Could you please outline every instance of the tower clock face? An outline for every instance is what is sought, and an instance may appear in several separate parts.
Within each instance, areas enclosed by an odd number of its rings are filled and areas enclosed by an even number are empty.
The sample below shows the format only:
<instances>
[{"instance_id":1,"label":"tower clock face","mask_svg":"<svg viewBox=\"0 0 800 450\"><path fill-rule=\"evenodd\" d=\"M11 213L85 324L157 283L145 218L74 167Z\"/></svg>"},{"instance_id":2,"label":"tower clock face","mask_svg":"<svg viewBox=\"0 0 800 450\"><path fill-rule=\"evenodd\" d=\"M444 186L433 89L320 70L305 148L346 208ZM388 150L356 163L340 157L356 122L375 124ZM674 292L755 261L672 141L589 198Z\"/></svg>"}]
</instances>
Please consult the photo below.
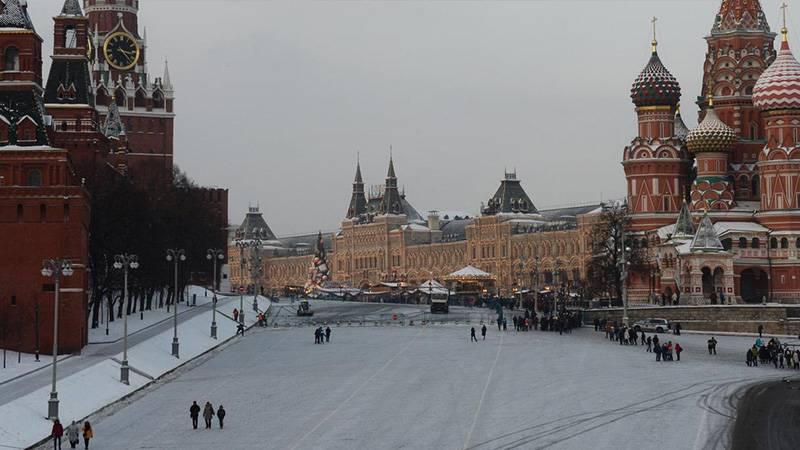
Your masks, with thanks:
<instances>
[{"instance_id":1,"label":"tower clock face","mask_svg":"<svg viewBox=\"0 0 800 450\"><path fill-rule=\"evenodd\" d=\"M109 65L118 70L127 70L133 68L138 62L140 55L140 48L134 37L127 33L123 32L117 32L108 36L104 42L103 51L105 58Z\"/></svg>"}]
</instances>

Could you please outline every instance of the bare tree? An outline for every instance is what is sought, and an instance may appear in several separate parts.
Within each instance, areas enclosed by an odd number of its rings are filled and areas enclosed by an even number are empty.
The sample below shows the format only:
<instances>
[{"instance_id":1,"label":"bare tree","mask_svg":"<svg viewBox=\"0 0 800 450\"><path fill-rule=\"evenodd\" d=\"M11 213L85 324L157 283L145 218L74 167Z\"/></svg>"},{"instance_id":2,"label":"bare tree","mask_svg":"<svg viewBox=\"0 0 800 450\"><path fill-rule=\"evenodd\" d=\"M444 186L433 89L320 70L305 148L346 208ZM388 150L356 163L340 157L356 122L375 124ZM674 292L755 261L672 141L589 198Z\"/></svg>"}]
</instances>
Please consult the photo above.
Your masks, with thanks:
<instances>
[{"instance_id":1,"label":"bare tree","mask_svg":"<svg viewBox=\"0 0 800 450\"><path fill-rule=\"evenodd\" d=\"M632 239L624 234L630 224L630 216L628 208L625 204L614 203L605 205L600 216L592 227L590 234L592 250L592 258L588 268L588 275L589 287L594 295L603 296L607 295L613 298L621 299L623 283L623 251L626 251L625 260L629 270L635 270L643 267L646 259L646 249L638 245L632 245ZM621 244L625 235L625 244Z\"/></svg>"}]
</instances>

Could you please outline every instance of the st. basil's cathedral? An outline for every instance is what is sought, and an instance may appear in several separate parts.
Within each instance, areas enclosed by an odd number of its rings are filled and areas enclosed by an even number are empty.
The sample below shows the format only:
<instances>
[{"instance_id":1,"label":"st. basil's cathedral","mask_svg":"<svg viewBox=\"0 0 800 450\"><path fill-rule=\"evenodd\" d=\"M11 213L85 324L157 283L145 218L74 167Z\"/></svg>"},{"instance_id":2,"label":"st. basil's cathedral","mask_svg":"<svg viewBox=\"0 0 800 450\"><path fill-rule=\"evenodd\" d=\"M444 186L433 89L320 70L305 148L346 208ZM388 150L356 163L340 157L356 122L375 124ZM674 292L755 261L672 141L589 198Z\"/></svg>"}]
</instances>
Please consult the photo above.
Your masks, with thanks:
<instances>
[{"instance_id":1,"label":"st. basil's cathedral","mask_svg":"<svg viewBox=\"0 0 800 450\"><path fill-rule=\"evenodd\" d=\"M630 298L646 301L654 291L668 298L679 298L680 304L796 302L800 299L800 159L800 65L791 51L784 19L778 52L774 48L775 37L758 0L724 0L707 39L708 48L703 66L702 93L696 98L701 123L689 132L679 113L680 85L660 59L654 34L651 58L632 86L631 95L638 118L638 134L623 151L623 165L627 181L627 202L632 214L630 235L634 245L647 247L648 267L630 275Z\"/></svg>"}]
</instances>

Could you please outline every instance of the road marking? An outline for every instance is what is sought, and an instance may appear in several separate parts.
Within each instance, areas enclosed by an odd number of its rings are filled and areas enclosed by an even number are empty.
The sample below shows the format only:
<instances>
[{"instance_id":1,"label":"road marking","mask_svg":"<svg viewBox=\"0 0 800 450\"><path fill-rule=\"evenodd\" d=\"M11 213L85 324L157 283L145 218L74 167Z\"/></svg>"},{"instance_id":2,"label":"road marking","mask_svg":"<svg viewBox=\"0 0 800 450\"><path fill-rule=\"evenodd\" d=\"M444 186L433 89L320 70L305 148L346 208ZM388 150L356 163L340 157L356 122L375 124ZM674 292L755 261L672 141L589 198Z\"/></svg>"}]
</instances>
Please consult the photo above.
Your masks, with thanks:
<instances>
[{"instance_id":1,"label":"road marking","mask_svg":"<svg viewBox=\"0 0 800 450\"><path fill-rule=\"evenodd\" d=\"M463 446L464 449L469 448L469 442L470 442L477 423L480 411L483 403L496 366L498 362L502 347L504 336L505 335L501 333L496 355L493 363L488 375L478 404L476 409L470 429Z\"/></svg>"},{"instance_id":2,"label":"road marking","mask_svg":"<svg viewBox=\"0 0 800 450\"><path fill-rule=\"evenodd\" d=\"M289 448L292 449L296 449L302 441L303 441L317 430L332 417L337 414L340 409L350 401L366 386L375 378L379 375L395 360L406 351L415 341L418 336L426 329L420 328L416 335L410 340L406 346L393 356L380 368L357 388L342 402L332 411L320 421L316 425Z\"/></svg>"}]
</instances>

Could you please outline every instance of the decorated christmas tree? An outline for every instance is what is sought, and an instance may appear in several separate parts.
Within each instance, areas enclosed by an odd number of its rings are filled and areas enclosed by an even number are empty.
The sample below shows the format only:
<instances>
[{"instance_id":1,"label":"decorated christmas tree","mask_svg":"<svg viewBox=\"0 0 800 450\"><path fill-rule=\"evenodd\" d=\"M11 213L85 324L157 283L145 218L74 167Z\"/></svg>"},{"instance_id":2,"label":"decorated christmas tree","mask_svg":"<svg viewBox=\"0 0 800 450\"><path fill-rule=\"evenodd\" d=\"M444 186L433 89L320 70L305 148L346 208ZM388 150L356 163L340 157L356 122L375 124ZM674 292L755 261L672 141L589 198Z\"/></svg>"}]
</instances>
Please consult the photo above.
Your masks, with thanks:
<instances>
[{"instance_id":1,"label":"decorated christmas tree","mask_svg":"<svg viewBox=\"0 0 800 450\"><path fill-rule=\"evenodd\" d=\"M306 284L305 289L306 293L309 294L313 293L316 289L322 287L325 282L329 280L329 274L330 270L328 265L326 252L321 231L318 235L314 258L312 259L312 263L309 269L309 278Z\"/></svg>"}]
</instances>

